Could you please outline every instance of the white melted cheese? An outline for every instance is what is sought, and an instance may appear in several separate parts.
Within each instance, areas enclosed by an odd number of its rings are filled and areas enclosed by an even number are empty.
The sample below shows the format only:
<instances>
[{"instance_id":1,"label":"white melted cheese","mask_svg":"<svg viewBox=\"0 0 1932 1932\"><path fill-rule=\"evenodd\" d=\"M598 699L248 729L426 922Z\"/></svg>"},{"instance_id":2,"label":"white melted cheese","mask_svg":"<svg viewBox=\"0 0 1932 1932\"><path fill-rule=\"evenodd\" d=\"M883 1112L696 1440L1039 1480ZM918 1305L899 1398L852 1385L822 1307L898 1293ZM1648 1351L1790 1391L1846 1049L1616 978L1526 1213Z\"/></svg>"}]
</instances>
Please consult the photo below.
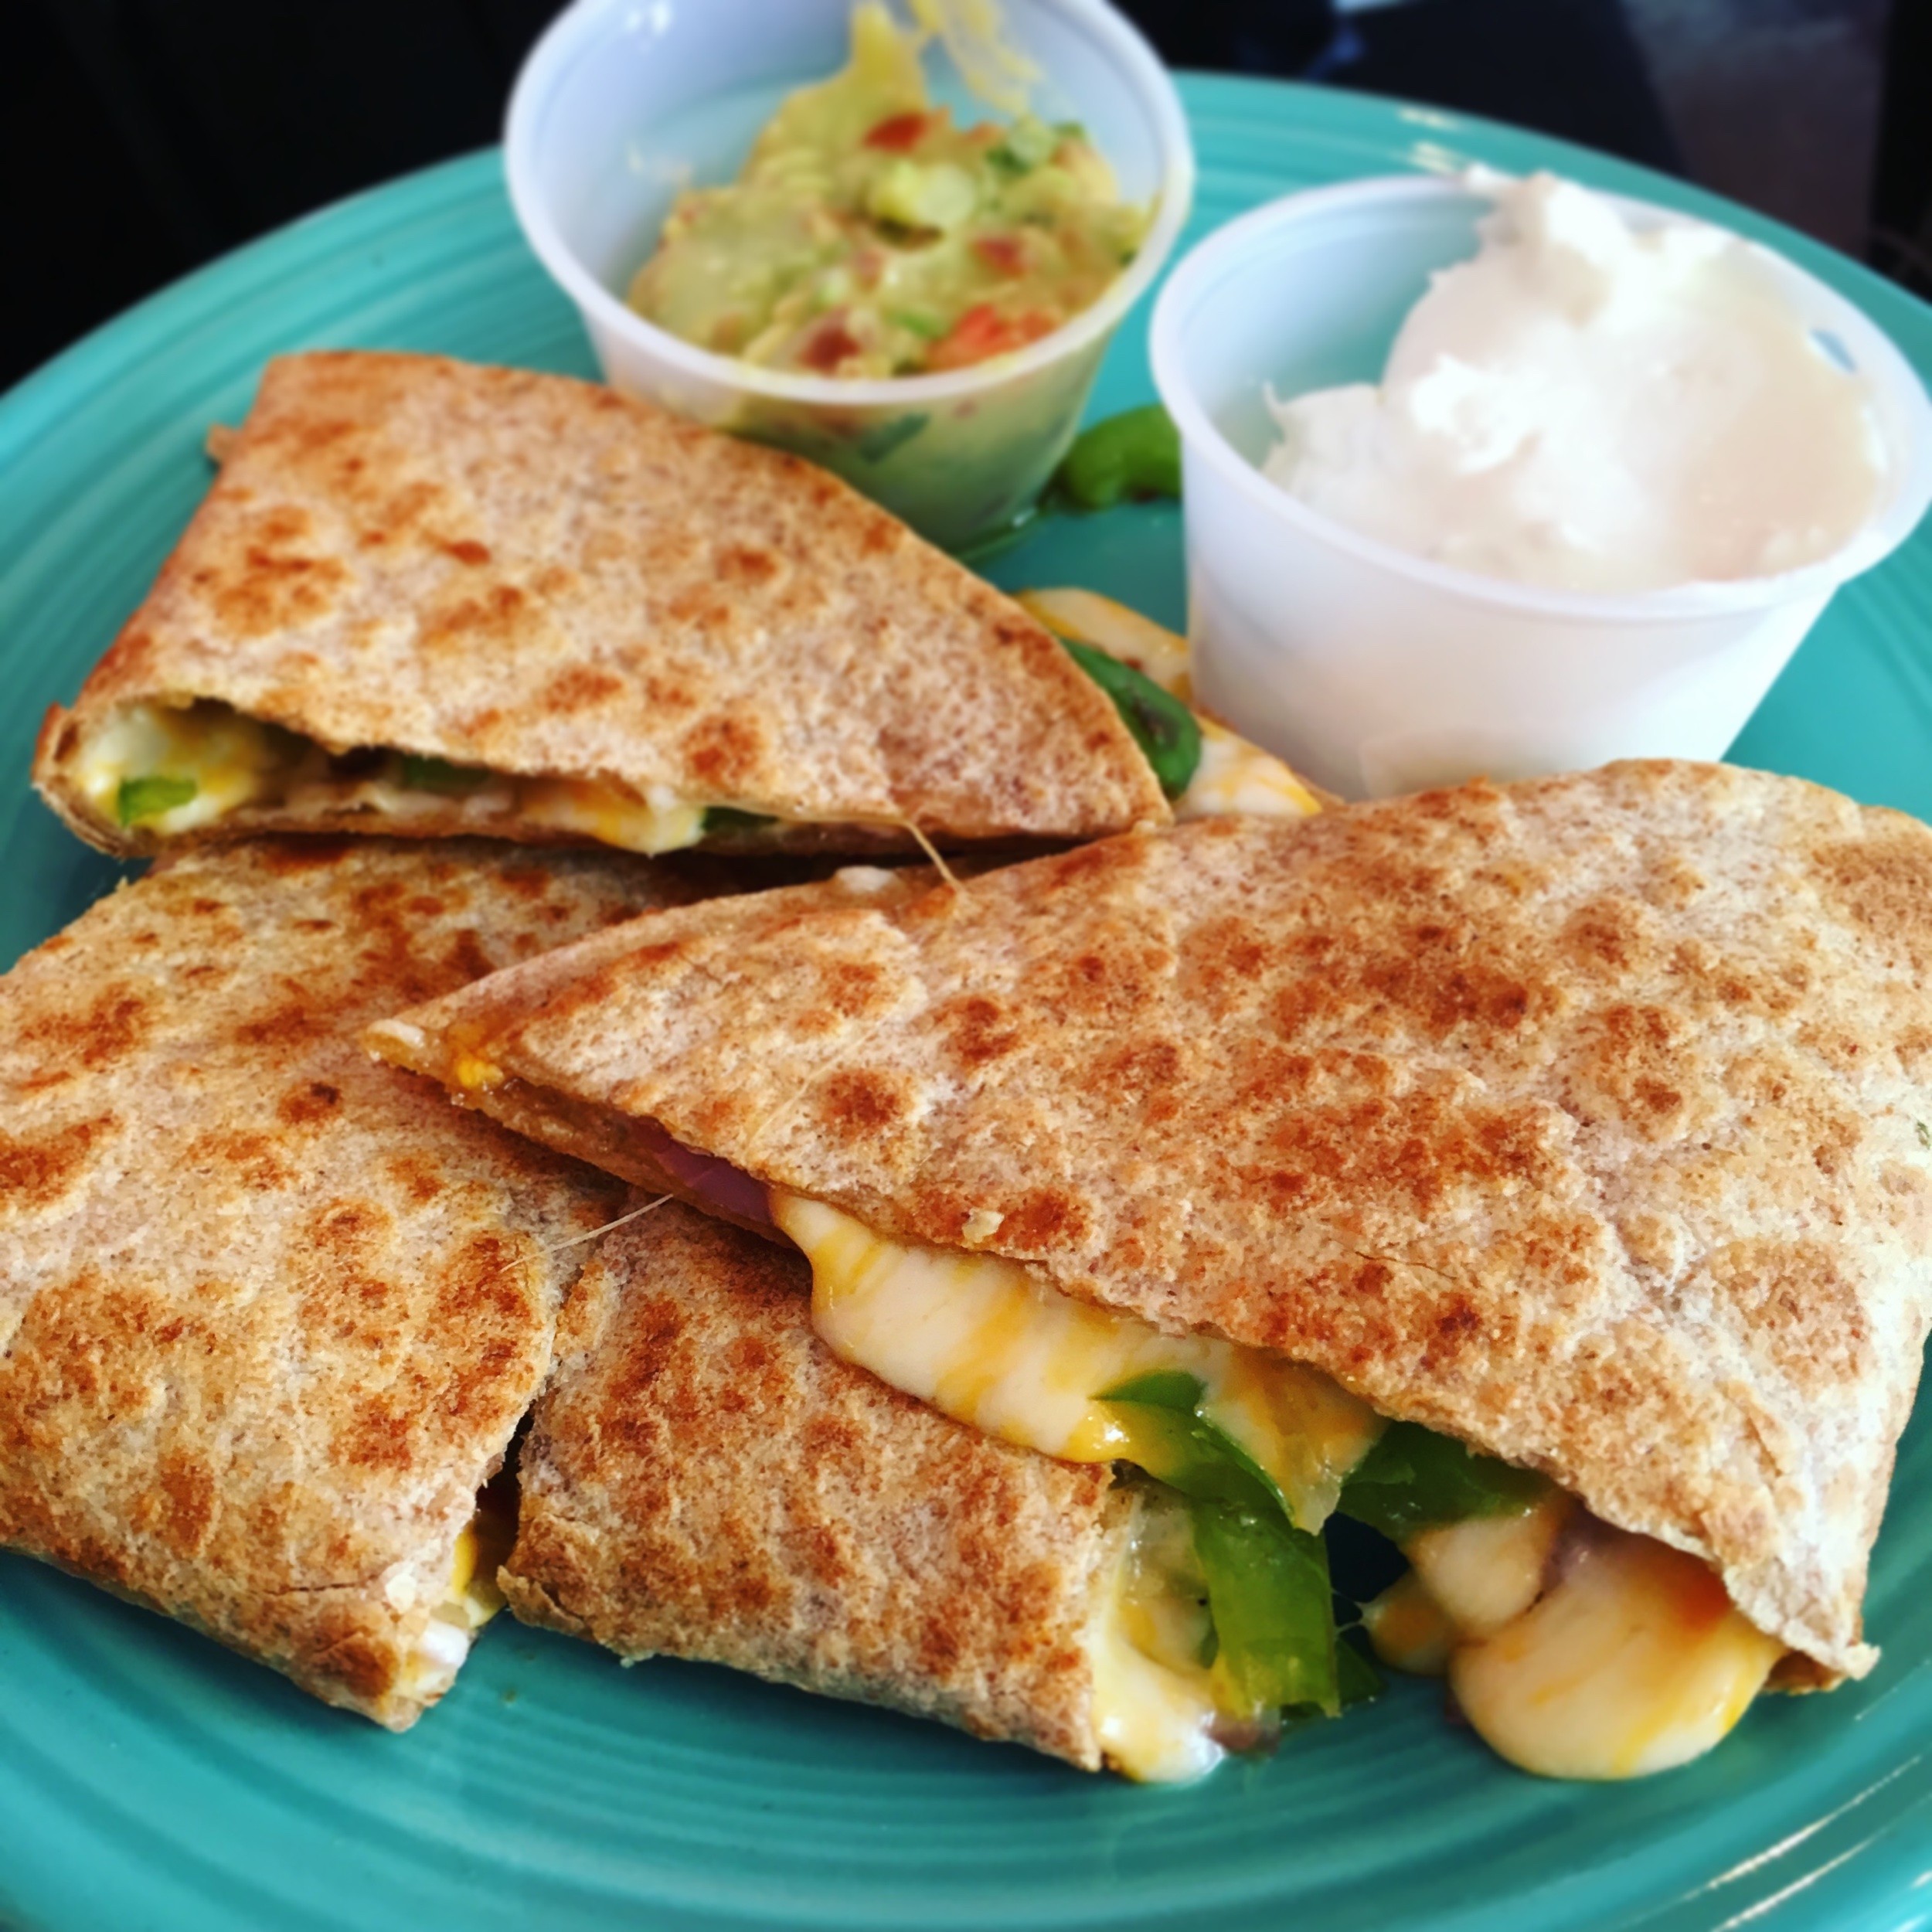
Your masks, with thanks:
<instances>
[{"instance_id":1,"label":"white melted cheese","mask_svg":"<svg viewBox=\"0 0 1932 1932\"><path fill-rule=\"evenodd\" d=\"M1225 727L1196 713L1202 737L1201 758L1187 787L1172 804L1177 821L1228 815L1275 818L1311 816L1322 810L1319 800L1285 764ZM1134 668L1183 702L1192 703L1189 648L1186 639L1111 599L1077 587L1021 592L1017 600L1038 620L1062 637L1100 649Z\"/></svg>"},{"instance_id":2,"label":"white melted cheese","mask_svg":"<svg viewBox=\"0 0 1932 1932\"><path fill-rule=\"evenodd\" d=\"M1784 1647L1750 1624L1732 1604L1721 1582L1704 1564L1651 1538L1611 1529L1559 1494L1521 1515L1469 1520L1422 1532L1404 1546L1415 1568L1365 1610L1364 1620L1379 1657L1392 1667L1421 1675L1447 1675L1464 1714L1492 1749L1523 1770L1553 1777L1604 1780L1638 1777L1690 1761L1723 1740L1760 1689Z\"/></svg>"},{"instance_id":3,"label":"white melted cheese","mask_svg":"<svg viewBox=\"0 0 1932 1932\"><path fill-rule=\"evenodd\" d=\"M1107 1391L1151 1372L1182 1372L1204 1384L1206 1412L1277 1482L1301 1527L1316 1530L1333 1510L1342 1481L1383 1427L1372 1411L1320 1372L1209 1335L1167 1335L1134 1316L1073 1300L1009 1259L888 1241L838 1209L772 1190L773 1217L812 1265L814 1326L835 1353L987 1434L1072 1461L1135 1460L1131 1417L1098 1399Z\"/></svg>"},{"instance_id":4,"label":"white melted cheese","mask_svg":"<svg viewBox=\"0 0 1932 1932\"><path fill-rule=\"evenodd\" d=\"M1185 702L1192 703L1190 651L1186 639L1117 601L1090 590L1071 587L1020 591L1015 600L1039 621L1057 635L1105 650Z\"/></svg>"},{"instance_id":5,"label":"white melted cheese","mask_svg":"<svg viewBox=\"0 0 1932 1932\"><path fill-rule=\"evenodd\" d=\"M1192 1536L1184 1508L1171 1493L1152 1491L1138 1498L1129 1547L1108 1583L1091 1644L1094 1730L1109 1764L1141 1782L1185 1782L1206 1774L1226 1753L1211 1733L1219 1713L1210 1672L1199 1662L1210 1628L1201 1587L1189 1587Z\"/></svg>"},{"instance_id":6,"label":"white melted cheese","mask_svg":"<svg viewBox=\"0 0 1932 1932\"><path fill-rule=\"evenodd\" d=\"M1529 1609L1542 1594L1557 1542L1575 1506L1561 1492L1550 1492L1529 1510L1465 1520L1421 1532L1407 1540L1403 1549L1422 1585L1465 1639L1491 1634Z\"/></svg>"},{"instance_id":7,"label":"white melted cheese","mask_svg":"<svg viewBox=\"0 0 1932 1932\"><path fill-rule=\"evenodd\" d=\"M1362 1618L1377 1656L1389 1667L1409 1675L1437 1677L1445 1675L1458 1636L1457 1629L1413 1570L1404 1572L1386 1590L1362 1607Z\"/></svg>"},{"instance_id":8,"label":"white melted cheese","mask_svg":"<svg viewBox=\"0 0 1932 1932\"><path fill-rule=\"evenodd\" d=\"M1589 1534L1566 1553L1557 1580L1532 1608L1485 1639L1458 1645L1449 1662L1450 1685L1473 1726L1500 1755L1526 1770L1556 1777L1605 1780L1642 1776L1689 1762L1723 1739L1758 1693L1785 1647L1750 1624L1732 1604L1720 1580L1699 1560L1650 1539L1591 1524Z\"/></svg>"}]
</instances>

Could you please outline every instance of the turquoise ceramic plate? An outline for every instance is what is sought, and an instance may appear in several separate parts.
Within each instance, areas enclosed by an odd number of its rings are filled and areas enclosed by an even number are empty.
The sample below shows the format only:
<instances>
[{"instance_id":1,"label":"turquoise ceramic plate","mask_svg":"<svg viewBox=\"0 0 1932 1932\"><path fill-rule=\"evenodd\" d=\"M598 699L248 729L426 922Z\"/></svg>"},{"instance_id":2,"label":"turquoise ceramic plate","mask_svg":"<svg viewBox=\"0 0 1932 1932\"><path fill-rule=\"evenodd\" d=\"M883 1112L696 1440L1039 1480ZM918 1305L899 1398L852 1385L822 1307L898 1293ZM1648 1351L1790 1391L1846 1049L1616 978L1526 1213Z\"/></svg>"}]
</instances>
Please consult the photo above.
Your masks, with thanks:
<instances>
[{"instance_id":1,"label":"turquoise ceramic plate","mask_svg":"<svg viewBox=\"0 0 1932 1932\"><path fill-rule=\"evenodd\" d=\"M1412 1682L1344 1723L1302 1734L1272 1763L1234 1765L1192 1791L1140 1790L892 1716L815 1700L706 1668L659 1663L626 1673L600 1651L499 1624L444 1705L401 1740L332 1712L181 1630L19 1560L0 1560L0 1925L164 1932L606 1927L1288 1927L1548 1932L1580 1927L1896 1928L1931 1917L1932 1638L1932 1430L1916 1427L1905 1444L1867 1611L1886 1658L1872 1679L1828 1698L1766 1701L1720 1751L1689 1770L1620 1787L1546 1784L1512 1773L1441 1719L1437 1693ZM416 177L299 224L188 281L90 338L0 406L0 944L8 960L73 917L114 876L29 797L24 776L36 723L49 699L70 696L172 543L208 480L198 445L206 423L240 417L266 355L315 345L401 346L588 373L575 318L522 246L487 154ZM1187 83L1203 171L1196 233L1284 190L1393 168L1555 165L1600 184L1707 211L1771 239L1866 304L1923 370L1932 369L1932 313L1825 251L1665 182L1542 139L1354 97L1223 80ZM1932 816L1932 536L1842 595L1740 743L1738 757ZM1085 582L1175 621L1182 607L1178 518L1168 509L1043 527L994 566L1003 583ZM1143 317L1114 345L1094 407L1109 411L1147 396Z\"/></svg>"}]
</instances>

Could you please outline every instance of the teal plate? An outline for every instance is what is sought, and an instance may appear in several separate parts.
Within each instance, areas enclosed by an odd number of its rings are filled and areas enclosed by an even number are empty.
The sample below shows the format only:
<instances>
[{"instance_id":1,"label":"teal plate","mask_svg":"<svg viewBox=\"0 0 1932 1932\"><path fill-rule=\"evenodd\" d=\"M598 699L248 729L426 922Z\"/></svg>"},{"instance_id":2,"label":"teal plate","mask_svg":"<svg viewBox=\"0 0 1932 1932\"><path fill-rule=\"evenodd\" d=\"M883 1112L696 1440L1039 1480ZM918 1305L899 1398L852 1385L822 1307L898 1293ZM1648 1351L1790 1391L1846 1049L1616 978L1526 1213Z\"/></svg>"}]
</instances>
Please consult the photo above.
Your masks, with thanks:
<instances>
[{"instance_id":1,"label":"teal plate","mask_svg":"<svg viewBox=\"0 0 1932 1932\"><path fill-rule=\"evenodd\" d=\"M1191 1790L1141 1790L914 1723L674 1662L624 1672L600 1651L499 1623L444 1705L400 1740L324 1707L179 1628L17 1558L0 1561L0 1923L50 1932L230 1932L600 1927L1319 1927L1325 1932L1557 1932L1581 1927L1898 1928L1932 1917L1932 1430L1908 1434L1872 1573L1867 1622L1886 1655L1872 1677L1829 1697L1764 1700L1721 1750L1687 1770L1621 1787L1549 1784L1513 1773L1442 1718L1439 1692L1412 1682L1342 1723L1302 1733L1272 1762L1233 1764ZM203 428L240 417L266 356L313 345L405 347L587 374L592 365L573 315L519 241L492 154L413 177L303 222L203 271L90 337L0 403L0 957L9 959L69 920L115 876L30 798L23 776L43 706L69 696L144 590L206 485ZM1590 182L1709 213L1771 240L1866 305L1923 371L1932 370L1932 312L1825 250L1681 185L1537 137L1358 97L1227 79L1185 83L1202 168L1194 236L1283 191L1392 168L1554 165ZM1740 740L1736 756L1932 817L1932 534L1843 594ZM1170 506L1043 525L992 566L1002 583L1086 582L1175 622L1183 607L1178 517ZM1107 412L1148 395L1143 315L1114 345L1094 406Z\"/></svg>"}]
</instances>

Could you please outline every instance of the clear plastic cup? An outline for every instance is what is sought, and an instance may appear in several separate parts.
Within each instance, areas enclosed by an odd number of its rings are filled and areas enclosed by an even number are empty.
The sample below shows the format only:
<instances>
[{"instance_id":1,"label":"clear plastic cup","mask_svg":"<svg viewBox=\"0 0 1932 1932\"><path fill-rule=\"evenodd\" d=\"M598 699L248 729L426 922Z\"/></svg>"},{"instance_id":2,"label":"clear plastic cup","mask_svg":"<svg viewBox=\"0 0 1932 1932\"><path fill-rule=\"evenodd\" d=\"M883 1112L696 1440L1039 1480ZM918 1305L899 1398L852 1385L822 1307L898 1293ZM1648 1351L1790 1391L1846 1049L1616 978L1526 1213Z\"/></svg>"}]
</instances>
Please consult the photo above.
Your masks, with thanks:
<instances>
[{"instance_id":1,"label":"clear plastic cup","mask_svg":"<svg viewBox=\"0 0 1932 1932\"><path fill-rule=\"evenodd\" d=\"M1617 595L1563 591L1481 577L1413 556L1335 522L1269 481L1257 467L1280 434L1264 403L1264 384L1284 398L1339 383L1378 379L1394 336L1434 270L1473 255L1487 201L1451 179L1399 176L1306 192L1267 206L1215 233L1179 263L1157 304L1151 341L1155 381L1182 435L1191 631L1197 696L1236 728L1344 797L1383 796L1483 774L1502 779L1587 767L1620 756L1721 757L1839 584L1877 563L1906 537L1932 501L1932 404L1903 355L1854 304L1769 249L1755 253L1828 349L1867 379L1890 461L1886 495L1870 520L1835 555L1779 576ZM1682 218L1662 207L1610 197L1639 224Z\"/></svg>"},{"instance_id":2,"label":"clear plastic cup","mask_svg":"<svg viewBox=\"0 0 1932 1932\"><path fill-rule=\"evenodd\" d=\"M1009 527L1035 499L1073 437L1107 339L1164 264L1190 206L1195 168L1184 114L1169 77L1143 39L1104 0L1004 0L1007 39L1041 70L1032 104L1043 118L1080 120L1114 168L1124 198L1155 203L1149 233L1135 260L1098 302L1037 343L962 370L924 376L850 381L757 368L687 344L629 310L621 294L651 249L677 192L689 182L727 181L786 93L842 67L849 54L851 0L576 0L541 38L520 73L509 109L505 155L512 202L532 247L579 308L607 380L702 422L795 450L835 471L942 545L965 549ZM928 80L962 121L986 117L936 45L927 54Z\"/></svg>"}]
</instances>

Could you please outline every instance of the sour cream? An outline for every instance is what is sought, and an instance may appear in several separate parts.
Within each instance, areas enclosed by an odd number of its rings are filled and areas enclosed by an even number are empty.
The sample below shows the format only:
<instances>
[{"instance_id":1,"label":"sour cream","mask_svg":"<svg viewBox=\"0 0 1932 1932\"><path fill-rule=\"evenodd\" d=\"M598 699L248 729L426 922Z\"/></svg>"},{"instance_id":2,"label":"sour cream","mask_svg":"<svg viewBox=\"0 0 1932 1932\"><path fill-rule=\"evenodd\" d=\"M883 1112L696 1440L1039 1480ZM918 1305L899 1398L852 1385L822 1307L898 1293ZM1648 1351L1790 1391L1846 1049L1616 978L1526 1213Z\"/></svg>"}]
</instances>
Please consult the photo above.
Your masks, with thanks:
<instances>
[{"instance_id":1,"label":"sour cream","mask_svg":"<svg viewBox=\"0 0 1932 1932\"><path fill-rule=\"evenodd\" d=\"M1887 460L1866 383L1832 359L1743 241L1724 230L1685 219L1639 230L1602 196L1545 172L1519 179L1475 169L1467 184L1495 202L1475 258L1438 273L1400 332L1379 385L1355 384L1269 402L1283 434L1264 471L1291 494L1332 518L1407 551L1496 578L1617 594L1776 574L1831 555L1874 515Z\"/></svg>"}]
</instances>

